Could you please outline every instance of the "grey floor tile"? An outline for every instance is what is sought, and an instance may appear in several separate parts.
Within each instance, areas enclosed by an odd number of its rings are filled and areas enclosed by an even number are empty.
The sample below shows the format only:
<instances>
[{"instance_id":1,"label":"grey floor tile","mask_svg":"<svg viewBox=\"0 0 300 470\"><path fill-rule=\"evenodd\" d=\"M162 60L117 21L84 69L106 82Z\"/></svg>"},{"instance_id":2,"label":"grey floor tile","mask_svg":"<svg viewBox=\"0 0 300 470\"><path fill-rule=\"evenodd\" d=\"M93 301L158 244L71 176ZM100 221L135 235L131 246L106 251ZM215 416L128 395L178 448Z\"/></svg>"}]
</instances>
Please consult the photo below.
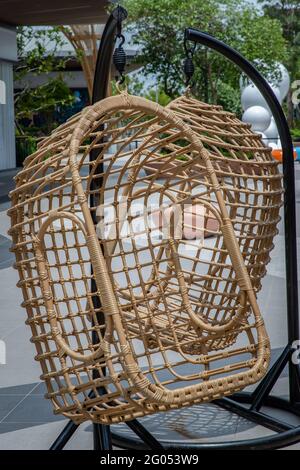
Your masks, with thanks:
<instances>
[{"instance_id":1,"label":"grey floor tile","mask_svg":"<svg viewBox=\"0 0 300 470\"><path fill-rule=\"evenodd\" d=\"M2 421L21 401L24 397L23 397L19 395L1 395L0 402L0 421Z\"/></svg>"},{"instance_id":2,"label":"grey floor tile","mask_svg":"<svg viewBox=\"0 0 300 470\"><path fill-rule=\"evenodd\" d=\"M24 423L0 423L0 434L13 433L16 431L21 430L23 430L29 427L32 427L32 424ZM14 435L9 436L12 438L13 436ZM44 423L39 423L42 424ZM1 438L0 441L1 443Z\"/></svg>"},{"instance_id":3,"label":"grey floor tile","mask_svg":"<svg viewBox=\"0 0 300 470\"><path fill-rule=\"evenodd\" d=\"M295 444L286 448L282 449L285 450L291 450L289 451L295 450L299 451L300 449L300 443L296 443L298 444Z\"/></svg>"},{"instance_id":4,"label":"grey floor tile","mask_svg":"<svg viewBox=\"0 0 300 470\"><path fill-rule=\"evenodd\" d=\"M4 340L9 336L15 332L15 330L20 326L15 322L8 322L4 325L3 323L5 322L1 322L0 327L0 339Z\"/></svg>"},{"instance_id":5,"label":"grey floor tile","mask_svg":"<svg viewBox=\"0 0 300 470\"><path fill-rule=\"evenodd\" d=\"M276 418L281 421L285 422L294 426L300 426L300 417L296 417L298 416L288 413L282 410L266 407L265 406L262 410L263 412Z\"/></svg>"},{"instance_id":6,"label":"grey floor tile","mask_svg":"<svg viewBox=\"0 0 300 470\"><path fill-rule=\"evenodd\" d=\"M1 366L0 381L0 387L9 387L24 384L39 382L39 378L41 374L41 370L39 364L33 359L36 354L34 345L30 341L31 332L29 327L24 324L24 313L21 309L19 312L19 320L16 319L15 311L9 311L8 318L12 318L14 319L9 321L14 324L18 324L18 327L5 336L6 352L6 365ZM5 322L0 319L0 331ZM0 279L1 277L1 270L0 272Z\"/></svg>"},{"instance_id":7,"label":"grey floor tile","mask_svg":"<svg viewBox=\"0 0 300 470\"><path fill-rule=\"evenodd\" d=\"M4 395L12 396L13 395L25 396L34 391L37 385L37 383L31 383L27 384L22 384L10 387L0 387L0 402L1 400L1 396Z\"/></svg>"},{"instance_id":8,"label":"grey floor tile","mask_svg":"<svg viewBox=\"0 0 300 470\"><path fill-rule=\"evenodd\" d=\"M39 395L43 396L47 393L47 389L45 383L43 382L39 382L36 387L34 387L32 391L31 390L30 395Z\"/></svg>"},{"instance_id":9,"label":"grey floor tile","mask_svg":"<svg viewBox=\"0 0 300 470\"><path fill-rule=\"evenodd\" d=\"M69 442L65 447L65 450L93 450L93 439L92 428L90 427L85 423L83 423L80 427L72 437L72 438Z\"/></svg>"},{"instance_id":10,"label":"grey floor tile","mask_svg":"<svg viewBox=\"0 0 300 470\"><path fill-rule=\"evenodd\" d=\"M0 433L1 431L0 446L1 450L48 450L66 423L64 420L64 422L50 423L45 424L39 423L29 426L28 423L10 423L0 424ZM81 431L77 439L79 440L86 437ZM92 437L90 437L91 441L92 443Z\"/></svg>"},{"instance_id":11,"label":"grey floor tile","mask_svg":"<svg viewBox=\"0 0 300 470\"><path fill-rule=\"evenodd\" d=\"M15 261L15 257L14 254L9 251L9 250L11 246L11 241L6 237L0 234L0 269L3 269L12 266Z\"/></svg>"},{"instance_id":12,"label":"grey floor tile","mask_svg":"<svg viewBox=\"0 0 300 470\"><path fill-rule=\"evenodd\" d=\"M287 329L286 306L285 281L280 277L268 275L263 281L263 287L258 296L258 302L266 324L267 331L269 335L272 347L272 348L283 348L287 343Z\"/></svg>"},{"instance_id":13,"label":"grey floor tile","mask_svg":"<svg viewBox=\"0 0 300 470\"><path fill-rule=\"evenodd\" d=\"M29 395L2 421L5 423L19 422L28 423L41 423L54 422L59 421L64 419L62 416L54 415L52 409L51 403L42 396L36 395Z\"/></svg>"},{"instance_id":14,"label":"grey floor tile","mask_svg":"<svg viewBox=\"0 0 300 470\"><path fill-rule=\"evenodd\" d=\"M5 200L4 199L4 198L1 199L3 200L0 199L0 207L0 211L7 211L11 206L11 202L9 200ZM1 202L2 201L3 201L4 200L4 201L5 202Z\"/></svg>"}]
</instances>

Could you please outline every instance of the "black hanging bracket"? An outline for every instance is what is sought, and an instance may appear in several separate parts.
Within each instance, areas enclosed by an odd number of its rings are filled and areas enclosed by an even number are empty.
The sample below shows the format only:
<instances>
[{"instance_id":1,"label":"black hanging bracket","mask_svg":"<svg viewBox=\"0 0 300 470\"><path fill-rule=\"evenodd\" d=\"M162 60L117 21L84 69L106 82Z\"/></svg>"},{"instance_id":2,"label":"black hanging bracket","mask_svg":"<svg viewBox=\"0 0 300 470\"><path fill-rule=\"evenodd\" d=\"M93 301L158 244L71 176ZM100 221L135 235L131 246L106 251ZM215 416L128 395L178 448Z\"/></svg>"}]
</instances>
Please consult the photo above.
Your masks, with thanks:
<instances>
[{"instance_id":1,"label":"black hanging bracket","mask_svg":"<svg viewBox=\"0 0 300 470\"><path fill-rule=\"evenodd\" d=\"M116 69L119 75L119 79L117 76L116 79L120 85L121 84L124 83L125 79L124 70L125 72L126 62L126 54L124 50L123 45L125 42L125 38L123 34L119 33L117 37L120 41L119 45L116 48L113 55L113 62Z\"/></svg>"},{"instance_id":2,"label":"black hanging bracket","mask_svg":"<svg viewBox=\"0 0 300 470\"><path fill-rule=\"evenodd\" d=\"M124 83L125 79L125 75L124 75L126 64L126 54L123 46L125 42L125 38L122 32L122 23L127 16L127 11L125 16L125 11L122 7L118 6L114 12L114 16L117 22L116 29L116 40L119 40L119 43L115 50L113 54L113 63L120 77L116 77L116 81L120 84Z\"/></svg>"},{"instance_id":3,"label":"black hanging bracket","mask_svg":"<svg viewBox=\"0 0 300 470\"><path fill-rule=\"evenodd\" d=\"M192 43L192 45L190 45L190 43L186 37L184 39L184 48L186 56L185 60L184 61L183 70L186 78L185 85L187 86L191 86L191 80L194 74L195 69L193 61L193 58L196 47L196 43Z\"/></svg>"}]
</instances>

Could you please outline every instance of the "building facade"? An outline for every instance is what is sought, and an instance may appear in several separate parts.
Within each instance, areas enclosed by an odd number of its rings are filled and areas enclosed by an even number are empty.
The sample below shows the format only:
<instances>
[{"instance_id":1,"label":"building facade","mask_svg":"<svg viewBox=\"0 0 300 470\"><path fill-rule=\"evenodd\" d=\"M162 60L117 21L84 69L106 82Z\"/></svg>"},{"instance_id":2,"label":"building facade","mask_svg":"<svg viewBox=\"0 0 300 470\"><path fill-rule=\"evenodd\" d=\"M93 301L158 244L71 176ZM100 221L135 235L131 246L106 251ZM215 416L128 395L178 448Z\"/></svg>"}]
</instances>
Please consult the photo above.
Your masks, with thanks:
<instances>
[{"instance_id":1,"label":"building facade","mask_svg":"<svg viewBox=\"0 0 300 470\"><path fill-rule=\"evenodd\" d=\"M15 28L0 26L0 170L4 170L16 167L15 138L14 111L13 69L13 65L17 60L17 56L16 33Z\"/></svg>"}]
</instances>

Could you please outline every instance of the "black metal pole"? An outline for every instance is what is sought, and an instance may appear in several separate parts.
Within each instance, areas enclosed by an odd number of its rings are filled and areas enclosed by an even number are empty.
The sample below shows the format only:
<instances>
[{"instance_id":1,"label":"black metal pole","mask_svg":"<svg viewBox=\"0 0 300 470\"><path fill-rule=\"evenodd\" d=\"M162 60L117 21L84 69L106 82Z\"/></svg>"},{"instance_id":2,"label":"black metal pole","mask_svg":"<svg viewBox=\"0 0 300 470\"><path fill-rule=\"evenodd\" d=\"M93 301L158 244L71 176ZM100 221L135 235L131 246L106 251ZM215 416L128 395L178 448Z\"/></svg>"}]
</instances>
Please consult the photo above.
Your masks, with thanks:
<instances>
[{"instance_id":1,"label":"black metal pole","mask_svg":"<svg viewBox=\"0 0 300 470\"><path fill-rule=\"evenodd\" d=\"M70 439L73 435L79 426L72 421L69 421L65 427L63 429L59 435L49 449L50 450L59 451L63 450L65 446Z\"/></svg>"},{"instance_id":2,"label":"black metal pole","mask_svg":"<svg viewBox=\"0 0 300 470\"><path fill-rule=\"evenodd\" d=\"M288 344L274 364L268 372L264 379L261 381L252 394L252 401L251 405L250 410L257 411L264 405L266 397L268 397L273 387L279 378L285 367L289 362L291 358L292 350L291 346Z\"/></svg>"},{"instance_id":3,"label":"black metal pole","mask_svg":"<svg viewBox=\"0 0 300 470\"><path fill-rule=\"evenodd\" d=\"M141 424L138 420L127 421L126 423L129 428L152 450L163 450L164 448L148 430L143 426Z\"/></svg>"},{"instance_id":4,"label":"black metal pole","mask_svg":"<svg viewBox=\"0 0 300 470\"><path fill-rule=\"evenodd\" d=\"M297 262L295 189L294 170L293 145L288 125L282 108L270 86L258 71L248 60L235 50L223 42L204 32L189 27L185 32L185 39L204 45L218 52L227 58L241 69L252 81L257 87L265 99L272 113L277 126L282 146L283 156L284 200L285 249L286 277L287 303L288 339L290 346L295 341L299 339L299 323L298 290ZM300 390L297 371L295 366L290 361L289 366L289 377L290 399L291 403L300 403Z\"/></svg>"},{"instance_id":5,"label":"black metal pole","mask_svg":"<svg viewBox=\"0 0 300 470\"><path fill-rule=\"evenodd\" d=\"M116 35L119 24L123 22L127 17L127 11L119 5L111 14L106 24L102 37L98 53L93 87L92 104L103 99L107 96L113 55ZM104 449L111 448L111 439L109 426L93 424L94 436L94 449ZM133 431L143 439L150 449L162 449L162 447L156 439L137 421L133 420L127 424ZM102 183L102 178L93 179L93 185L92 189L99 189L98 193L100 194L100 190ZM96 160L98 155L98 150L90 152L90 161ZM102 174L104 169L102 161L97 168L95 173ZM98 205L93 196L90 202L92 208ZM92 218L96 224L95 212L92 212ZM97 290L95 284L92 287L92 292ZM98 297L96 300L98 308L100 305ZM103 316L100 321L104 322Z\"/></svg>"},{"instance_id":6,"label":"black metal pole","mask_svg":"<svg viewBox=\"0 0 300 470\"><path fill-rule=\"evenodd\" d=\"M106 97L109 83L113 52L114 51L116 34L119 21L122 22L127 18L127 11L119 5L111 14L104 29L101 40L96 63L92 97L92 104Z\"/></svg>"},{"instance_id":7,"label":"black metal pole","mask_svg":"<svg viewBox=\"0 0 300 470\"><path fill-rule=\"evenodd\" d=\"M287 423L277 418L274 418L266 414L255 410L249 409L241 405L230 398L223 398L214 401L214 403L222 408L238 415L256 424L279 433L287 430L294 429L294 426Z\"/></svg>"},{"instance_id":8,"label":"black metal pole","mask_svg":"<svg viewBox=\"0 0 300 470\"><path fill-rule=\"evenodd\" d=\"M117 29L119 24L127 17L127 12L119 5L110 15L103 32L97 57L93 86L92 103L93 104L107 97L111 67ZM109 426L95 423L93 425L93 434L94 450L112 450L112 444ZM102 178L100 177L92 180L91 185L90 207L92 209L98 206L98 198L102 184ZM100 309L101 305L100 300L98 296L92 296L94 309ZM90 152L90 162L96 161L98 155L97 149ZM104 313L97 313L97 319L99 324L105 324ZM104 169L103 162L101 162L96 169L94 173L103 174ZM97 292L97 287L94 279L92 279L91 286L91 293ZM95 224L97 223L96 214L95 210L91 210L92 219ZM97 333L93 331L93 342L97 343L99 340ZM97 370L93 370L93 379L99 378L99 374ZM101 388L97 391L101 394ZM105 374L105 367L102 372Z\"/></svg>"}]
</instances>

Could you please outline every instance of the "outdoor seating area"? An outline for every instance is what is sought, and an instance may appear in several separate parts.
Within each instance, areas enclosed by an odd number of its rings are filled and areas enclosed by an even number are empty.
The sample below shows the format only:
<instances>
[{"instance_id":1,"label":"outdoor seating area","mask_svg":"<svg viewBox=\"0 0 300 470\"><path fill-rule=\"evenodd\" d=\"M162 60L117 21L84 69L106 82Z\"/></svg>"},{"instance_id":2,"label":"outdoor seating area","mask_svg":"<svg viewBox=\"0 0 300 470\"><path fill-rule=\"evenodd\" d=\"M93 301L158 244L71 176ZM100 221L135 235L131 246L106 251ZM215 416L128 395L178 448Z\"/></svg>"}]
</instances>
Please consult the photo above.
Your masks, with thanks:
<instances>
[{"instance_id":1,"label":"outdoor seating area","mask_svg":"<svg viewBox=\"0 0 300 470\"><path fill-rule=\"evenodd\" d=\"M18 80L9 87L17 148L10 133L0 146L9 156L0 175L0 279L2 284L0 326L0 452L10 450L95 450L90 459L103 458L103 463L117 464L119 460L105 460L116 451L129 457L137 451L157 453L161 456L175 451L181 456L206 450L250 450L300 449L300 383L298 285L298 210L300 167L297 159L298 103L293 93L295 73L288 60L287 41L279 19L271 19L267 4L261 9L241 3L236 17L245 36L238 50L233 32L225 38L199 24L186 5L181 7L186 27L175 26L179 12L169 3L161 0L160 17L152 4L139 6L132 0L116 6L104 1L90 26L74 27L84 23L85 7L74 1L83 14L83 20L70 11L72 1L66 2L66 23L56 24L57 5L42 18L40 9L27 25L25 12L20 11L12 37L17 43L19 62L7 61L8 68ZM167 7L176 30L171 58L150 31L164 32ZM246 30L254 30L260 22L263 28L274 27L269 50L256 50ZM224 14L229 25L234 17L234 6L229 2L214 15L216 25ZM16 148L20 168L12 168ZM67 76L76 63L76 77ZM73 52L67 52L65 40L71 43ZM10 119L6 107L0 116ZM100 16L104 24L94 27ZM150 28L143 35L145 20ZM3 136L8 126L0 124Z\"/></svg>"}]
</instances>

